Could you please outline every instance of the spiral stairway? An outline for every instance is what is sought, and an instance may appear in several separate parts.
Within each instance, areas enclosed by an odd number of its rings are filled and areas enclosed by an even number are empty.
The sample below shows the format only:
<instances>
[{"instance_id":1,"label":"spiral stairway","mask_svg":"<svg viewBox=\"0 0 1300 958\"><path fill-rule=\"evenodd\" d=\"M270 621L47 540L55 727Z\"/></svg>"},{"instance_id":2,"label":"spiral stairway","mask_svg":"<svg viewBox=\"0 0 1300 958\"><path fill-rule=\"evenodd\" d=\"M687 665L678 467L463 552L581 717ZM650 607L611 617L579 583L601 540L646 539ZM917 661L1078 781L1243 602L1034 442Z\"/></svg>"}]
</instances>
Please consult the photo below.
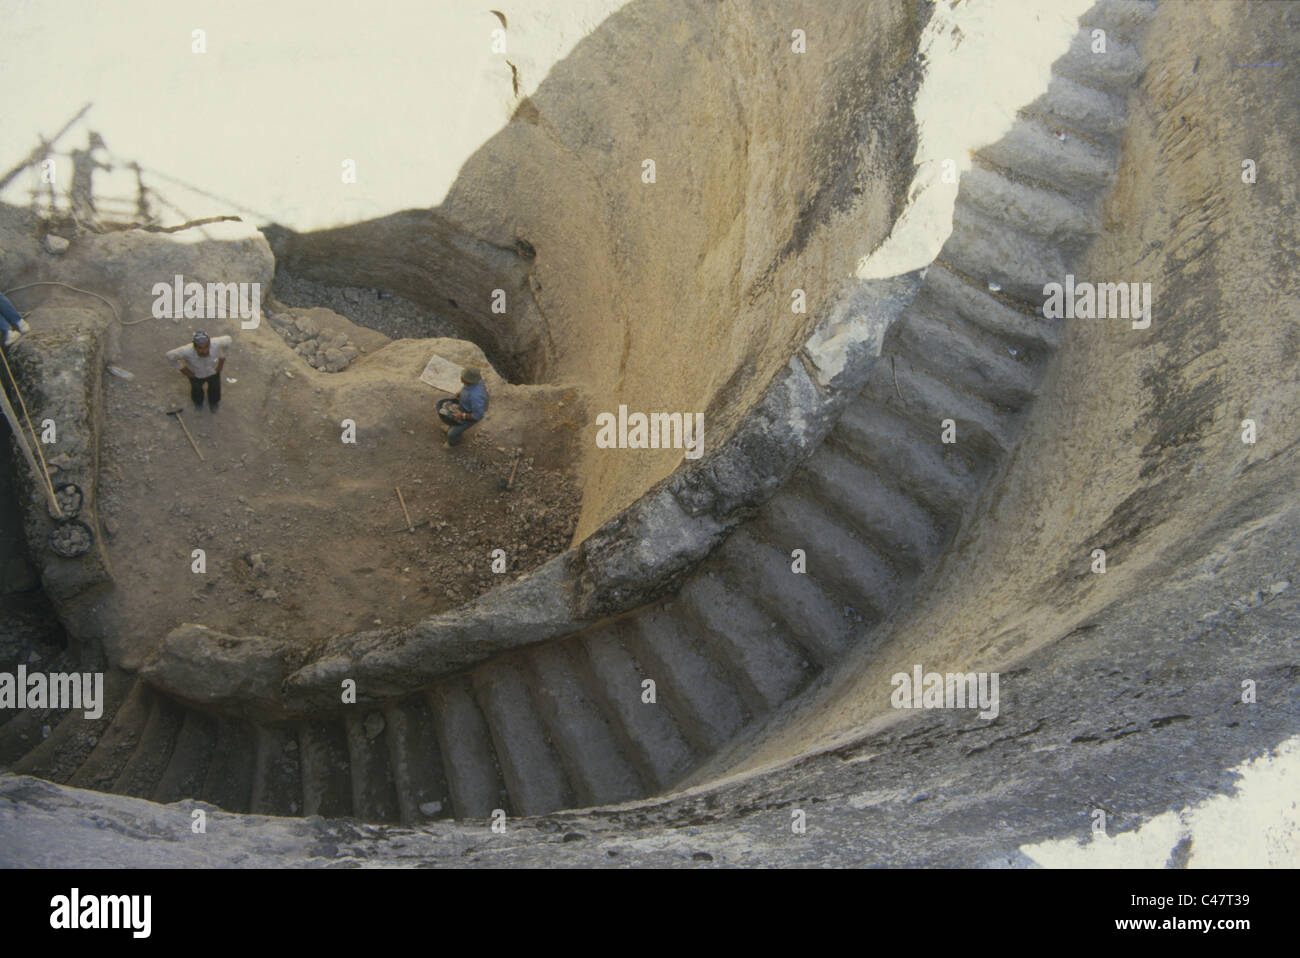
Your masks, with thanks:
<instances>
[{"instance_id":1,"label":"spiral stairway","mask_svg":"<svg viewBox=\"0 0 1300 958\"><path fill-rule=\"evenodd\" d=\"M314 815L414 824L438 818L483 819L499 808L516 817L636 799L670 790L740 736L750 735L859 644L872 642L873 628L922 586L948 549L983 486L1016 444L1018 427L1060 337L1055 323L1041 316L1042 284L1064 276L1100 230L1099 208L1117 167L1127 95L1142 73L1137 46L1155 3L1102 2L1089 13L1067 55L1055 63L1047 93L1025 108L1004 138L978 151L961 179L951 235L904 315L891 329L866 386L794 478L699 566L677 595L586 630L487 661L402 698L282 724L240 720L191 708L127 674L108 675L104 716L95 722L32 711L0 711L0 763L14 772L165 803L194 797L233 812L286 816ZM1092 53L1092 30L1106 30L1106 53ZM795 549L806 554L806 573L792 572ZM944 443L945 419L955 427L955 442Z\"/></svg>"}]
</instances>

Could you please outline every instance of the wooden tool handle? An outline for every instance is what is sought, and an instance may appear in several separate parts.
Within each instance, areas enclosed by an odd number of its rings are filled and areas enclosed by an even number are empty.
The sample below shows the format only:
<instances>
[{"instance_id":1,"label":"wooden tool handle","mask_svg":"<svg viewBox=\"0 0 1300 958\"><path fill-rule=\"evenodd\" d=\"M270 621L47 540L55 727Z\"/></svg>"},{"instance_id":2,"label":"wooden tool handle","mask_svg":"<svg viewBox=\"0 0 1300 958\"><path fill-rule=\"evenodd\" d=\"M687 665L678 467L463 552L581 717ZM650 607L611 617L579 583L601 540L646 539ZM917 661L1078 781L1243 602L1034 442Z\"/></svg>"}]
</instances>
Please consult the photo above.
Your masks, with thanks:
<instances>
[{"instance_id":1,"label":"wooden tool handle","mask_svg":"<svg viewBox=\"0 0 1300 958\"><path fill-rule=\"evenodd\" d=\"M188 440L201 461L206 461L205 458L197 445L193 437L184 423L179 412L175 414L178 422L181 426Z\"/></svg>"},{"instance_id":2,"label":"wooden tool handle","mask_svg":"<svg viewBox=\"0 0 1300 958\"><path fill-rule=\"evenodd\" d=\"M414 527L402 495L400 488L395 486L395 490L404 515L407 523L408 531L414 531Z\"/></svg>"}]
</instances>

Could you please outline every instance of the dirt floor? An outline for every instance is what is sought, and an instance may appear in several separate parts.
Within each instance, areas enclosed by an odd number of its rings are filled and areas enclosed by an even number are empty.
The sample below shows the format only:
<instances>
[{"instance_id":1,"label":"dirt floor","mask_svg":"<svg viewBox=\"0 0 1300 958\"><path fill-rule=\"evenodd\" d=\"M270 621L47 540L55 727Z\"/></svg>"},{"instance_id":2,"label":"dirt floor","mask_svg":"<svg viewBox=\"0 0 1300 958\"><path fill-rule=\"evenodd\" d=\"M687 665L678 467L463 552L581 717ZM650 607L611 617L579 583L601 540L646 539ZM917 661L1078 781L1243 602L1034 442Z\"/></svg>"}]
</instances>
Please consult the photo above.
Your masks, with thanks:
<instances>
[{"instance_id":1,"label":"dirt floor","mask_svg":"<svg viewBox=\"0 0 1300 958\"><path fill-rule=\"evenodd\" d=\"M233 321L208 323L210 335L233 334L236 343L224 369L223 400L217 413L192 408L186 379L163 359L162 353L189 340L190 327L164 318L120 329L115 364L134 374L132 381L106 375L99 507L116 585L103 610L127 637L128 661L148 652L167 631L188 621L231 633L308 640L379 625L407 624L466 602L512 576L516 578L569 546L581 495L572 477L573 441L582 420L576 392L557 387L509 386L492 371L475 345L451 338L395 341L322 309L296 309L271 301L260 329L242 332ZM417 380L433 352L455 362L482 365L492 401L488 415L454 450L446 447L434 403L447 395ZM334 374L312 368L276 330L288 314L346 333L360 354L348 369ZM200 462L168 407L176 405L207 460ZM499 489L518 453L522 455L512 490ZM409 532L394 487L400 487L417 531ZM343 443L343 419L356 421L356 444ZM493 549L505 551L506 573L492 572ZM205 549L206 572L192 571L193 549Z\"/></svg>"}]
</instances>

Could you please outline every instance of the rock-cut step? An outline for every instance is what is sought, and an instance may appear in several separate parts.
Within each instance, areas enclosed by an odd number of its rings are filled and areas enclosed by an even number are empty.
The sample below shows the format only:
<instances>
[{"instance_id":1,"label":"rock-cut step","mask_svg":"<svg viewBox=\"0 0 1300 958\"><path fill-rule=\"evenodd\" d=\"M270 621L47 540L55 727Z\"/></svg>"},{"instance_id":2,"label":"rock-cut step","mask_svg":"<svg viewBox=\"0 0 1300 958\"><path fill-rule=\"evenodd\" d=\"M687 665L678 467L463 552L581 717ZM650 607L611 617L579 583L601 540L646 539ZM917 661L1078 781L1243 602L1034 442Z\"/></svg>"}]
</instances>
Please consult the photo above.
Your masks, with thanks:
<instances>
[{"instance_id":1,"label":"rock-cut step","mask_svg":"<svg viewBox=\"0 0 1300 958\"><path fill-rule=\"evenodd\" d=\"M616 733L617 723L608 720L601 702L586 681L581 660L582 651L574 641L547 644L527 655L534 677L535 702L569 780L573 783L579 803L584 806L602 805L631 799L644 794L649 783L643 781L622 737Z\"/></svg>"},{"instance_id":2,"label":"rock-cut step","mask_svg":"<svg viewBox=\"0 0 1300 958\"><path fill-rule=\"evenodd\" d=\"M345 712L345 729L351 775L353 812L358 819L376 822L396 822L401 820L401 812L396 783L391 765L387 723L381 710L353 710Z\"/></svg>"},{"instance_id":3,"label":"rock-cut step","mask_svg":"<svg viewBox=\"0 0 1300 958\"><path fill-rule=\"evenodd\" d=\"M455 817L465 819L487 819L499 808L508 811L508 799L487 723L464 678L456 677L441 681L430 690L428 698Z\"/></svg>"},{"instance_id":4,"label":"rock-cut step","mask_svg":"<svg viewBox=\"0 0 1300 958\"><path fill-rule=\"evenodd\" d=\"M1142 74L1142 62L1135 44L1114 27L1107 32L1104 51L1100 49L1099 38L1094 38L1093 31L1096 27L1085 25L1074 37L1066 53L1053 64L1052 70L1066 77L1113 94L1125 93L1134 86ZM1103 17L1093 14L1092 22L1104 30Z\"/></svg>"},{"instance_id":5,"label":"rock-cut step","mask_svg":"<svg viewBox=\"0 0 1300 958\"><path fill-rule=\"evenodd\" d=\"M257 760L257 747L255 730L248 724L239 720L222 717L217 719L217 728L212 757L202 791L203 799L226 810L239 813L249 813Z\"/></svg>"},{"instance_id":6,"label":"rock-cut step","mask_svg":"<svg viewBox=\"0 0 1300 958\"><path fill-rule=\"evenodd\" d=\"M98 719L85 719L85 711L71 711L53 728L48 736L33 748L29 742L16 742L24 752L12 765L10 770L16 774L32 775L65 784L85 762L112 723L122 703L136 683L134 677L118 671L109 671L105 673L103 712Z\"/></svg>"},{"instance_id":7,"label":"rock-cut step","mask_svg":"<svg viewBox=\"0 0 1300 958\"><path fill-rule=\"evenodd\" d=\"M1066 271L1067 251L1059 246L1049 246L1033 235L1019 231L969 205L957 204L953 212L953 231L940 253L940 260L986 284L993 283L1000 287L1009 298L1028 304L1042 304L1044 284L1062 281Z\"/></svg>"},{"instance_id":8,"label":"rock-cut step","mask_svg":"<svg viewBox=\"0 0 1300 958\"><path fill-rule=\"evenodd\" d=\"M170 761L174 747L184 719L184 710L164 695L150 694L149 712L136 747L109 790L115 793L143 798L150 798Z\"/></svg>"},{"instance_id":9,"label":"rock-cut step","mask_svg":"<svg viewBox=\"0 0 1300 958\"><path fill-rule=\"evenodd\" d=\"M968 393L1001 407L1016 409L1026 406L1035 396L1036 371L1029 366L1012 346L973 327L951 313L942 319L913 303L907 310L896 341L899 349L906 352L912 365L936 376L941 374Z\"/></svg>"},{"instance_id":10,"label":"rock-cut step","mask_svg":"<svg viewBox=\"0 0 1300 958\"><path fill-rule=\"evenodd\" d=\"M925 442L949 447L953 454L971 463L972 467L985 466L1011 449L1014 425L1008 412L961 389L925 370L923 361L914 363L908 355L889 351L878 361L858 399L875 414L880 410L886 410L911 421L927 436ZM947 419L952 421L951 442L944 442ZM902 340L906 335L900 330L895 340Z\"/></svg>"},{"instance_id":11,"label":"rock-cut step","mask_svg":"<svg viewBox=\"0 0 1300 958\"><path fill-rule=\"evenodd\" d=\"M817 585L815 579L794 571L796 560L792 550L784 551L759 538L753 523L733 531L711 560L710 566L719 570L726 579L744 588L746 594L769 614L782 622L793 638L823 667L837 662L853 643L855 620L844 614L843 607Z\"/></svg>"},{"instance_id":12,"label":"rock-cut step","mask_svg":"<svg viewBox=\"0 0 1300 958\"><path fill-rule=\"evenodd\" d=\"M1131 43L1143 34L1156 14L1158 0L1101 0L1084 13L1079 20L1081 27L1090 32L1093 27L1100 27L1106 29L1108 33L1122 37Z\"/></svg>"},{"instance_id":13,"label":"rock-cut step","mask_svg":"<svg viewBox=\"0 0 1300 958\"><path fill-rule=\"evenodd\" d=\"M433 714L425 697L417 694L391 703L384 709L385 737L389 747L389 766L392 772L402 823L410 825L434 818L449 818L452 814L452 801L444 769L444 764L436 735Z\"/></svg>"},{"instance_id":14,"label":"rock-cut step","mask_svg":"<svg viewBox=\"0 0 1300 958\"><path fill-rule=\"evenodd\" d=\"M759 714L777 708L800 688L819 667L809 661L809 654L788 638L788 630L739 589L732 587L715 572L705 571L693 577L681 590L679 602L706 636L717 661L726 664L733 677L733 684L747 697L751 714Z\"/></svg>"},{"instance_id":15,"label":"rock-cut step","mask_svg":"<svg viewBox=\"0 0 1300 958\"><path fill-rule=\"evenodd\" d=\"M1100 215L1093 206L1067 194L1014 176L1004 168L973 163L962 176L956 203L957 208L970 208L991 220L1067 255L1076 255L1084 249L1098 229Z\"/></svg>"},{"instance_id":16,"label":"rock-cut step","mask_svg":"<svg viewBox=\"0 0 1300 958\"><path fill-rule=\"evenodd\" d=\"M1019 175L1051 186L1085 203L1091 202L1107 188L1113 179L1116 155L1114 150L1076 137L1059 138L1047 123L1036 117L1019 116L1014 120L1008 132L999 140L976 151L975 156L1007 170L1013 175Z\"/></svg>"},{"instance_id":17,"label":"rock-cut step","mask_svg":"<svg viewBox=\"0 0 1300 958\"><path fill-rule=\"evenodd\" d=\"M943 540L938 525L930 514L914 500L880 478L876 471L858 462L833 443L824 443L807 462L798 477L815 490L818 497L835 505L843 522L880 547L880 551L895 568L913 576L937 559Z\"/></svg>"},{"instance_id":18,"label":"rock-cut step","mask_svg":"<svg viewBox=\"0 0 1300 958\"><path fill-rule=\"evenodd\" d=\"M874 467L882 478L903 494L926 507L944 532L951 531L962 513L978 492L979 477L965 460L941 443L938 425L923 427L892 412L859 400L847 406L831 434L831 439Z\"/></svg>"},{"instance_id":19,"label":"rock-cut step","mask_svg":"<svg viewBox=\"0 0 1300 958\"><path fill-rule=\"evenodd\" d=\"M619 635L629 626L624 620L600 627L584 635L581 640L594 678L594 685L609 714L625 736L633 760L642 770L643 778L651 782L654 790L661 790L684 776L694 763L696 754L679 728L666 704L661 701L647 701L645 682L651 675L626 648Z\"/></svg>"},{"instance_id":20,"label":"rock-cut step","mask_svg":"<svg viewBox=\"0 0 1300 958\"><path fill-rule=\"evenodd\" d=\"M937 316L956 316L1003 342L1030 366L1038 366L1059 347L1061 338L1060 322L1045 319L1039 308L1029 308L1022 304L1013 305L1007 299L940 263L934 263L927 270L924 283L912 305L919 310Z\"/></svg>"},{"instance_id":21,"label":"rock-cut step","mask_svg":"<svg viewBox=\"0 0 1300 958\"><path fill-rule=\"evenodd\" d=\"M86 760L67 782L74 787L105 791L111 791L139 744L145 729L153 703L154 693L138 680L132 687L111 722Z\"/></svg>"},{"instance_id":22,"label":"rock-cut step","mask_svg":"<svg viewBox=\"0 0 1300 958\"><path fill-rule=\"evenodd\" d=\"M1115 95L1054 72L1050 77L1046 92L1022 110L1024 114L1040 116L1052 128L1086 136L1098 143L1113 148L1117 148L1124 131L1124 106Z\"/></svg>"},{"instance_id":23,"label":"rock-cut step","mask_svg":"<svg viewBox=\"0 0 1300 958\"><path fill-rule=\"evenodd\" d=\"M471 674L476 696L482 706L514 812L518 815L536 815L576 805L576 797L530 693L528 680L518 663L508 660L498 660L476 670Z\"/></svg>"},{"instance_id":24,"label":"rock-cut step","mask_svg":"<svg viewBox=\"0 0 1300 958\"><path fill-rule=\"evenodd\" d=\"M329 719L303 721L298 730L302 785L303 815L328 817L346 817L352 815L353 804L352 799L351 772L346 731L341 721Z\"/></svg>"},{"instance_id":25,"label":"rock-cut step","mask_svg":"<svg viewBox=\"0 0 1300 958\"><path fill-rule=\"evenodd\" d=\"M648 677L653 681L657 699L667 705L691 747L699 753L713 753L737 733L751 720L744 701L702 642L697 630L686 618L675 614L669 604L661 603L643 610L631 620L632 627L622 634L629 651L644 668Z\"/></svg>"},{"instance_id":26,"label":"rock-cut step","mask_svg":"<svg viewBox=\"0 0 1300 958\"><path fill-rule=\"evenodd\" d=\"M216 721L194 710L186 710L171 756L153 792L152 800L163 804L201 797L202 787L211 761L216 739Z\"/></svg>"},{"instance_id":27,"label":"rock-cut step","mask_svg":"<svg viewBox=\"0 0 1300 958\"><path fill-rule=\"evenodd\" d=\"M255 759L250 806L253 814L284 816L301 814L303 793L298 740L293 727L286 725L255 726Z\"/></svg>"},{"instance_id":28,"label":"rock-cut step","mask_svg":"<svg viewBox=\"0 0 1300 958\"><path fill-rule=\"evenodd\" d=\"M813 501L796 495L788 488L776 494L765 506L755 521L763 537L787 553L797 548L805 551L807 562L807 575L852 612L845 613L872 624L884 618L892 608L902 583L898 574L871 544L859 538Z\"/></svg>"}]
</instances>

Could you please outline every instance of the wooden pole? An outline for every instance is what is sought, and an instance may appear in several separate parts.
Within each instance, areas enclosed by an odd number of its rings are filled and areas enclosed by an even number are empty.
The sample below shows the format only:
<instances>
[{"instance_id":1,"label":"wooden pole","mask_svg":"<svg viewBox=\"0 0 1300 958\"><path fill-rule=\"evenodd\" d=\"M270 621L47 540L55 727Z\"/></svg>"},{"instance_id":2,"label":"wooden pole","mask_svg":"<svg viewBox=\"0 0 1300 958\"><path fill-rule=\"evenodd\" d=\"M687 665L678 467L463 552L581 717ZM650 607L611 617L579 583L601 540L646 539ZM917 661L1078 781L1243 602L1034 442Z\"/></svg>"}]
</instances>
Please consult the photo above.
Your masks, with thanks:
<instances>
[{"instance_id":1,"label":"wooden pole","mask_svg":"<svg viewBox=\"0 0 1300 958\"><path fill-rule=\"evenodd\" d=\"M41 158L43 154L57 142L69 128L87 112L91 106L89 102L75 115L48 141L41 137L41 145L35 148L23 162L0 178L0 191L7 187L14 177Z\"/></svg>"},{"instance_id":2,"label":"wooden pole","mask_svg":"<svg viewBox=\"0 0 1300 958\"><path fill-rule=\"evenodd\" d=\"M408 511L399 487L394 487L407 523L408 531L413 533L415 531Z\"/></svg>"},{"instance_id":3,"label":"wooden pole","mask_svg":"<svg viewBox=\"0 0 1300 958\"><path fill-rule=\"evenodd\" d=\"M191 445L201 461L206 461L190 432L184 423L180 413L173 413L184 432Z\"/></svg>"},{"instance_id":4,"label":"wooden pole","mask_svg":"<svg viewBox=\"0 0 1300 958\"><path fill-rule=\"evenodd\" d=\"M46 485L50 486L50 494L53 495L52 483L49 478L50 472L44 457L39 438L32 424L25 401L11 368L8 363L6 355L0 350L0 357L3 361L8 378L13 387L23 413L24 418L40 463L41 473L45 478Z\"/></svg>"}]
</instances>

